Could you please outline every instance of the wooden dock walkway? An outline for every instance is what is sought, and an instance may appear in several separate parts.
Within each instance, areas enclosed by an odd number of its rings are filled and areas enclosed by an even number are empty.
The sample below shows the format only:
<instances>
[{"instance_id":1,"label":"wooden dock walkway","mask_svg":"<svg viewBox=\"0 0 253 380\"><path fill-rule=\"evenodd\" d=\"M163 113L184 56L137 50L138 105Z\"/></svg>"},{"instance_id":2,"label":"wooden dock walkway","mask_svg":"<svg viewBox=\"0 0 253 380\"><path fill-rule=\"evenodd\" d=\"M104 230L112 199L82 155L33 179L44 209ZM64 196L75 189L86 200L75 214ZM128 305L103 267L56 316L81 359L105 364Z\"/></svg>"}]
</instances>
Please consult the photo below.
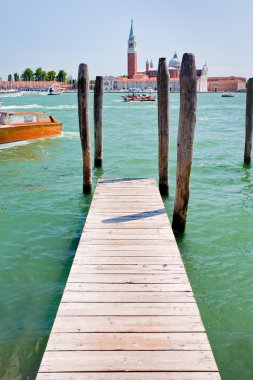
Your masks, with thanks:
<instances>
[{"instance_id":1,"label":"wooden dock walkway","mask_svg":"<svg viewBox=\"0 0 253 380\"><path fill-rule=\"evenodd\" d=\"M155 181L151 179L102 179L98 183L69 277L39 370L36 380L203 380L219 380L220 376L213 356L190 284L161 198Z\"/></svg>"}]
</instances>

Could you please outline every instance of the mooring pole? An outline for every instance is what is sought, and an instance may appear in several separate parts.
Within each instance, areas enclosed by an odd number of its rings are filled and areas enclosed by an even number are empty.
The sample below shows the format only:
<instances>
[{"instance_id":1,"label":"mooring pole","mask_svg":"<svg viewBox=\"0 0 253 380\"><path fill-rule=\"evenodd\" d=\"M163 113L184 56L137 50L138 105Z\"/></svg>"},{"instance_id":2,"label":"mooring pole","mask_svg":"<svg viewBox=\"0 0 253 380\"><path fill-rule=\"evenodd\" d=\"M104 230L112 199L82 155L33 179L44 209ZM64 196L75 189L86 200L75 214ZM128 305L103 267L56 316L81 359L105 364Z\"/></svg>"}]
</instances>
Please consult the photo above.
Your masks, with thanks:
<instances>
[{"instance_id":1,"label":"mooring pole","mask_svg":"<svg viewBox=\"0 0 253 380\"><path fill-rule=\"evenodd\" d=\"M168 174L168 166L169 144L169 79L170 81L166 60L165 58L160 58L159 60L157 80L158 108L158 125L159 147L158 162L159 160L159 190L162 195L168 195L169 191Z\"/></svg>"},{"instance_id":2,"label":"mooring pole","mask_svg":"<svg viewBox=\"0 0 253 380\"><path fill-rule=\"evenodd\" d=\"M102 165L103 155L102 134L102 119L103 97L103 90L104 92L103 77L101 76L96 76L95 86L94 91L94 134L95 148L95 152L94 161L95 167L101 167Z\"/></svg>"},{"instance_id":3,"label":"mooring pole","mask_svg":"<svg viewBox=\"0 0 253 380\"><path fill-rule=\"evenodd\" d=\"M252 139L252 135L253 115L253 78L249 78L247 82L246 106L246 127L245 142L244 159L244 163L246 164L250 164L251 162Z\"/></svg>"},{"instance_id":4,"label":"mooring pole","mask_svg":"<svg viewBox=\"0 0 253 380\"><path fill-rule=\"evenodd\" d=\"M89 84L88 65L81 63L79 66L77 87L78 89L78 104L79 126L80 136L82 148L83 164L83 193L87 194L91 192L92 188L92 171L91 148L90 138L89 115Z\"/></svg>"},{"instance_id":5,"label":"mooring pole","mask_svg":"<svg viewBox=\"0 0 253 380\"><path fill-rule=\"evenodd\" d=\"M196 91L197 85L195 59L193 54L184 53L180 73L180 109L177 146L177 164L176 187L172 227L175 232L180 233L184 232L187 218L187 213L189 197L189 183L192 163L194 134L196 119L196 108L197 100Z\"/></svg>"}]
</instances>

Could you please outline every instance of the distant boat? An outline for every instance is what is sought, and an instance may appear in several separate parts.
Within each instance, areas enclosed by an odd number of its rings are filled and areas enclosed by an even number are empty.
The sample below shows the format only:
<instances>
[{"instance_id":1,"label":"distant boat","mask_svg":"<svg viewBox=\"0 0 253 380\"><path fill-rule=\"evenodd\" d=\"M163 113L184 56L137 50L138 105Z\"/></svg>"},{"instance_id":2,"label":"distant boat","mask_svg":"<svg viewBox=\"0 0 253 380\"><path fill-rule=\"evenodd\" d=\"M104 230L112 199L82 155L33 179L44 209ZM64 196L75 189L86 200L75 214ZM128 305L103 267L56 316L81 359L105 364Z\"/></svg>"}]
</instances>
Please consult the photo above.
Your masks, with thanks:
<instances>
[{"instance_id":1,"label":"distant boat","mask_svg":"<svg viewBox=\"0 0 253 380\"><path fill-rule=\"evenodd\" d=\"M8 112L2 111L0 114L0 145L3 144L19 141L38 139L61 134L62 124L57 121L54 116L48 114L29 112Z\"/></svg>"},{"instance_id":2,"label":"distant boat","mask_svg":"<svg viewBox=\"0 0 253 380\"><path fill-rule=\"evenodd\" d=\"M63 91L52 89L54 88L50 88L48 94L49 95L59 95L63 93Z\"/></svg>"},{"instance_id":3,"label":"distant boat","mask_svg":"<svg viewBox=\"0 0 253 380\"><path fill-rule=\"evenodd\" d=\"M150 95L142 94L143 95L133 93L132 95L122 95L123 100L127 102L145 102L156 101L156 98Z\"/></svg>"},{"instance_id":4,"label":"distant boat","mask_svg":"<svg viewBox=\"0 0 253 380\"><path fill-rule=\"evenodd\" d=\"M220 96L224 97L233 97L235 96L231 93L225 93Z\"/></svg>"}]
</instances>

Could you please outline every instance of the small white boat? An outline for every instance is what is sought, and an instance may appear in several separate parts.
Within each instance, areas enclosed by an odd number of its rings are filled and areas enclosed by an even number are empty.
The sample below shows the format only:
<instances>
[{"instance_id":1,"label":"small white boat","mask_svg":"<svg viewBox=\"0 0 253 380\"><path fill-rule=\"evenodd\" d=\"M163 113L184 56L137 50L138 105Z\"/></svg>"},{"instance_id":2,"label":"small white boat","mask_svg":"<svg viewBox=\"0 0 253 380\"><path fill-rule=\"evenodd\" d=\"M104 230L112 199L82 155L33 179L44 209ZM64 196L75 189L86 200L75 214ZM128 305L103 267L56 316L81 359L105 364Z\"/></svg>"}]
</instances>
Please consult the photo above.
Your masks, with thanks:
<instances>
[{"instance_id":1,"label":"small white boat","mask_svg":"<svg viewBox=\"0 0 253 380\"><path fill-rule=\"evenodd\" d=\"M55 88L50 88L48 94L49 95L60 95L64 92L63 91L54 89Z\"/></svg>"},{"instance_id":2,"label":"small white boat","mask_svg":"<svg viewBox=\"0 0 253 380\"><path fill-rule=\"evenodd\" d=\"M224 93L220 96L225 97L233 97L235 96L231 93Z\"/></svg>"}]
</instances>

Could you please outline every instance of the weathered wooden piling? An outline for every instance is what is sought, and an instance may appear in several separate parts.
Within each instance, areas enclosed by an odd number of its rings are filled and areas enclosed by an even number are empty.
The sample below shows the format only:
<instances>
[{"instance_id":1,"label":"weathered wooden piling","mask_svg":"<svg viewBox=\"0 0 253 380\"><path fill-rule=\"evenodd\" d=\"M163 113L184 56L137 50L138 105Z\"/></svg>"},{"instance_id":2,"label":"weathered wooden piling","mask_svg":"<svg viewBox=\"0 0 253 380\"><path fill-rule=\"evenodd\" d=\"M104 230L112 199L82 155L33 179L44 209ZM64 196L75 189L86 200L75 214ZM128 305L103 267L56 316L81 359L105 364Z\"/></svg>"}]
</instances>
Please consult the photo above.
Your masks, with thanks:
<instances>
[{"instance_id":1,"label":"weathered wooden piling","mask_svg":"<svg viewBox=\"0 0 253 380\"><path fill-rule=\"evenodd\" d=\"M91 147L90 138L89 115L89 84L88 65L81 63L79 66L77 87L78 89L78 104L79 126L80 136L82 148L83 164L83 193L90 193L92 188L92 170Z\"/></svg>"},{"instance_id":2,"label":"weathered wooden piling","mask_svg":"<svg viewBox=\"0 0 253 380\"><path fill-rule=\"evenodd\" d=\"M160 58L159 60L157 80L158 100L158 124L159 146L159 190L162 195L168 195L169 191L168 174L168 165L169 143L169 79L170 81L166 60L165 58Z\"/></svg>"},{"instance_id":3,"label":"weathered wooden piling","mask_svg":"<svg viewBox=\"0 0 253 380\"><path fill-rule=\"evenodd\" d=\"M101 76L97 76L96 78L94 92L94 132L95 150L94 161L95 167L101 167L102 165L103 156L102 135L102 119L103 97L103 90L104 92L103 85L103 77Z\"/></svg>"},{"instance_id":4,"label":"weathered wooden piling","mask_svg":"<svg viewBox=\"0 0 253 380\"><path fill-rule=\"evenodd\" d=\"M253 115L253 78L251 78L247 81L247 85L246 106L246 127L245 142L244 159L244 163L246 164L250 164L251 162L252 139L252 135Z\"/></svg>"},{"instance_id":5,"label":"weathered wooden piling","mask_svg":"<svg viewBox=\"0 0 253 380\"><path fill-rule=\"evenodd\" d=\"M185 53L183 57L180 75L180 110L177 147L177 166L176 187L176 191L174 205L173 220L172 227L174 231L179 233L184 232L186 223L189 197L189 183L192 163L194 134L196 118L196 106L197 102L196 89L197 82L196 75L195 58L193 54Z\"/></svg>"}]
</instances>

